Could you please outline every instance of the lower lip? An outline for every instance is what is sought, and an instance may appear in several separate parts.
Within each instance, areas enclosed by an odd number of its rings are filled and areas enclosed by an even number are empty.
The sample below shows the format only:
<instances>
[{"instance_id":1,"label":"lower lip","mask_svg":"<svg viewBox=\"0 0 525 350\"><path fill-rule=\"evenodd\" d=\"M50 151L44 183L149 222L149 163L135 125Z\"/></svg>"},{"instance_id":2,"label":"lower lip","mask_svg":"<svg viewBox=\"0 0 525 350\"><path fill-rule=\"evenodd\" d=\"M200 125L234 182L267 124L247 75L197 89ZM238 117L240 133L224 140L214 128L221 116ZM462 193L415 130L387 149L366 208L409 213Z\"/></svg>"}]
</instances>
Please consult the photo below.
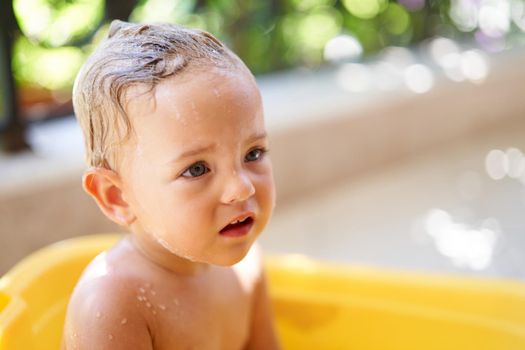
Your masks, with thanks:
<instances>
[{"instance_id":1,"label":"lower lip","mask_svg":"<svg viewBox=\"0 0 525 350\"><path fill-rule=\"evenodd\" d=\"M251 229L254 223L253 219L249 221L251 222L242 225L230 228L226 230L220 232L221 237L222 236L229 237L241 237L247 235Z\"/></svg>"}]
</instances>

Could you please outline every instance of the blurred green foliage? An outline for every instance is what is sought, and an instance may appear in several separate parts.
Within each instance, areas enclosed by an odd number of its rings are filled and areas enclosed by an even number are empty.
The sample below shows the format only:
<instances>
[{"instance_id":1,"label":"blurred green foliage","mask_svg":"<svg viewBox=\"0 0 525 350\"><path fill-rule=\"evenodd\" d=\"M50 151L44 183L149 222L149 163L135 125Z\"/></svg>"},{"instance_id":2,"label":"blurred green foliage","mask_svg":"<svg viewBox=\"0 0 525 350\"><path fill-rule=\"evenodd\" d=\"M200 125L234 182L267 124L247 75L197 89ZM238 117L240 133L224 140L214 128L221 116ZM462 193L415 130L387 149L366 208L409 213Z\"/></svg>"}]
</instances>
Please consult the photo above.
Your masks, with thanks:
<instances>
[{"instance_id":1,"label":"blurred green foliage","mask_svg":"<svg viewBox=\"0 0 525 350\"><path fill-rule=\"evenodd\" d=\"M5 109L6 101L5 102L6 97L6 93L2 85L0 85L0 126L2 126L5 122L4 118L5 119L7 118L7 114Z\"/></svg>"},{"instance_id":2,"label":"blurred green foliage","mask_svg":"<svg viewBox=\"0 0 525 350\"><path fill-rule=\"evenodd\" d=\"M323 51L326 43L335 36L345 33L354 36L362 46L364 56L375 54L387 45L407 46L436 35L441 35L457 39L472 38L475 31L462 32L450 18L450 6L460 0L340 0L138 0L129 19L138 22L146 21L171 22L205 29L216 35L235 51L256 74L260 74L300 66L316 67L324 63ZM15 77L19 83L37 85L50 89L70 90L76 72L93 47L92 40L103 36L108 20L104 17L105 0L13 0L16 16L23 33L17 40L14 50L14 63Z\"/></svg>"},{"instance_id":3,"label":"blurred green foliage","mask_svg":"<svg viewBox=\"0 0 525 350\"><path fill-rule=\"evenodd\" d=\"M0 82L0 128L4 127L7 122L7 108L8 98L6 89L7 75L6 69L7 65L5 63L5 57L2 55L0 55L0 79L2 79ZM3 38L4 37L0 36L0 48L4 46Z\"/></svg>"}]
</instances>

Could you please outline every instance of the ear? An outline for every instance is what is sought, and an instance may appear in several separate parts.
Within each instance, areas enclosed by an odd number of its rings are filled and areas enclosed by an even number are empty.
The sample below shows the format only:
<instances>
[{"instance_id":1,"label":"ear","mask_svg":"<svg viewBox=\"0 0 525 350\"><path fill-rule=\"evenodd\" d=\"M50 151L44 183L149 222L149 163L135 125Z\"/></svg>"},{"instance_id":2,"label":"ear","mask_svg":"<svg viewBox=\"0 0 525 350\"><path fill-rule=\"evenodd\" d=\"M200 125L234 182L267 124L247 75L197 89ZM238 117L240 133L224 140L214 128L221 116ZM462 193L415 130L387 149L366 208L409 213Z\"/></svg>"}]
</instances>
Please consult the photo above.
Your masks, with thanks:
<instances>
[{"instance_id":1,"label":"ear","mask_svg":"<svg viewBox=\"0 0 525 350\"><path fill-rule=\"evenodd\" d=\"M103 168L93 167L86 170L83 176L83 188L96 202L101 210L109 219L118 224L123 226L127 226L133 223L136 218L129 205L123 196L122 189L122 184L119 175L111 170Z\"/></svg>"}]
</instances>

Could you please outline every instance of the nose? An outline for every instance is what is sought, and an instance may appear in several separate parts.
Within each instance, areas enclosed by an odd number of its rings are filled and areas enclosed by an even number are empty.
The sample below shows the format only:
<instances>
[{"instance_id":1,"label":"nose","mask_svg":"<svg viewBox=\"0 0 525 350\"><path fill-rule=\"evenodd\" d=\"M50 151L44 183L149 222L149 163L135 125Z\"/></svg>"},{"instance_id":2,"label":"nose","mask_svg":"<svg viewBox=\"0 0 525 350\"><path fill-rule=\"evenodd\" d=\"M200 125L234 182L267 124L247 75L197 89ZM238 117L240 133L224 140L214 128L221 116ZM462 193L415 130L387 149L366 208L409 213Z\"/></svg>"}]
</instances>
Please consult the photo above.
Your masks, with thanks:
<instances>
[{"instance_id":1,"label":"nose","mask_svg":"<svg viewBox=\"0 0 525 350\"><path fill-rule=\"evenodd\" d=\"M225 185L221 200L223 203L228 204L244 201L253 196L255 192L255 188L252 182L245 172L234 171L231 176L228 177L228 181Z\"/></svg>"}]
</instances>

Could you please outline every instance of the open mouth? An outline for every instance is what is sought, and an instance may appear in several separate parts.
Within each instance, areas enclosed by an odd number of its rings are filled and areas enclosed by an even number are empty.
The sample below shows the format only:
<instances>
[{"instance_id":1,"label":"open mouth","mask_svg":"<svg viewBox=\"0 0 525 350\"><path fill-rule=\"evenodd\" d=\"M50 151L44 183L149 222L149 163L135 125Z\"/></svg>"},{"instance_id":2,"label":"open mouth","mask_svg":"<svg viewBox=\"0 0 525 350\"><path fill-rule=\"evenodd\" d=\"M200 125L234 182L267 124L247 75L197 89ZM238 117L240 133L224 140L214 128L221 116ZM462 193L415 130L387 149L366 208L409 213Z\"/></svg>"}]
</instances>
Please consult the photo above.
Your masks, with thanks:
<instances>
[{"instance_id":1,"label":"open mouth","mask_svg":"<svg viewBox=\"0 0 525 350\"><path fill-rule=\"evenodd\" d=\"M244 219L244 220L229 224L226 226L221 230L220 229L220 234L224 236L236 237L246 235L250 230L253 225L254 221L253 217L248 217Z\"/></svg>"}]
</instances>

